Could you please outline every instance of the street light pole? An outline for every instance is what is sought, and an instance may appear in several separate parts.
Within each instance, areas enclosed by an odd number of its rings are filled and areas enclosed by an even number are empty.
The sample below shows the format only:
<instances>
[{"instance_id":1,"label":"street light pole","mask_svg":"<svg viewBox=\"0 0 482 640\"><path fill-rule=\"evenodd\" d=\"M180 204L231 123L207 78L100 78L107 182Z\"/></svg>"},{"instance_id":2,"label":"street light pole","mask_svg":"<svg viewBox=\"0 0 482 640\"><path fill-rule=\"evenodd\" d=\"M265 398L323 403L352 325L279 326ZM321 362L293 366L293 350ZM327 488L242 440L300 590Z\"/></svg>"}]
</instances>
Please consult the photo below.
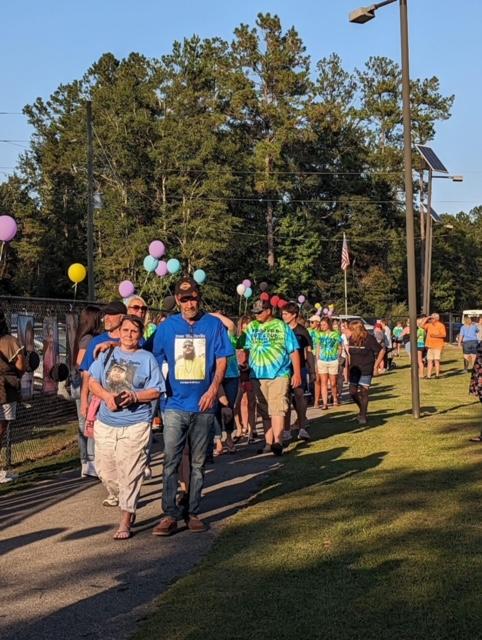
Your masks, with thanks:
<instances>
[{"instance_id":1,"label":"street light pole","mask_svg":"<svg viewBox=\"0 0 482 640\"><path fill-rule=\"evenodd\" d=\"M416 418L420 418L420 402L419 377L417 351L417 297L415 244L413 198L411 124L410 101L409 62L408 27L407 0L400 0L401 54L403 118L404 164L406 225L408 300L410 327L411 375L412 415Z\"/></svg>"},{"instance_id":2,"label":"street light pole","mask_svg":"<svg viewBox=\"0 0 482 640\"><path fill-rule=\"evenodd\" d=\"M411 387L412 415L416 418L420 418L420 400L417 351L417 294L414 221L413 200L411 127L409 65L408 26L407 0L399 0L400 12L401 50L403 132L404 156L404 173L406 217L407 286L410 328L411 370ZM362 24L374 18L376 10L386 5L391 4L397 0L385 0L379 3L352 11L349 16L349 21Z\"/></svg>"},{"instance_id":3,"label":"street light pole","mask_svg":"<svg viewBox=\"0 0 482 640\"><path fill-rule=\"evenodd\" d=\"M422 311L425 315L429 315L430 311L430 301L431 271L432 223L432 191L433 171L429 166L428 170L427 201L425 227L424 260L423 285L423 300Z\"/></svg>"},{"instance_id":4,"label":"street light pole","mask_svg":"<svg viewBox=\"0 0 482 640\"><path fill-rule=\"evenodd\" d=\"M92 119L92 104L90 100L86 102L87 149L87 240L87 263L88 267L87 271L88 283L88 301L95 301L94 261L94 225L93 221L94 207L93 161L93 142Z\"/></svg>"}]
</instances>

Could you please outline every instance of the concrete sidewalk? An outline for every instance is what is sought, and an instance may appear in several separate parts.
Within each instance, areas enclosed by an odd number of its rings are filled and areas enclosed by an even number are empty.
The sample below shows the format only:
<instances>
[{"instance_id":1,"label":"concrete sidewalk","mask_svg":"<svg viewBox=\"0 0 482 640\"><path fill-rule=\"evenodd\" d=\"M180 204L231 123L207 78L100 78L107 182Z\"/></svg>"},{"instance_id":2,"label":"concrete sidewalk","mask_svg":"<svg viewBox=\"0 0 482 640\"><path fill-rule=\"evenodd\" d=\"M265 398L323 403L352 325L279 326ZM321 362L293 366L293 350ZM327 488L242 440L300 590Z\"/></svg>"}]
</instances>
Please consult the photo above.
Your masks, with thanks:
<instances>
[{"instance_id":1,"label":"concrete sidewalk","mask_svg":"<svg viewBox=\"0 0 482 640\"><path fill-rule=\"evenodd\" d=\"M153 478L143 485L134 537L125 543L112 540L118 519L118 510L101 506L106 493L98 481L78 479L78 471L63 474L56 479L42 482L33 488L8 494L0 500L0 582L2 597L2 609L0 615L0 637L4 640L81 640L118 640L129 635L157 597L174 581L189 572L209 549L226 519L249 501L256 493L268 473L283 464L283 459L268 455L255 455L260 444L240 446L237 455L223 455L207 468L202 517L212 525L207 533L195 534L186 529L167 539L153 537L150 531L160 516L161 472L162 454L158 442L153 457ZM310 409L311 418L320 412Z\"/></svg>"}]
</instances>

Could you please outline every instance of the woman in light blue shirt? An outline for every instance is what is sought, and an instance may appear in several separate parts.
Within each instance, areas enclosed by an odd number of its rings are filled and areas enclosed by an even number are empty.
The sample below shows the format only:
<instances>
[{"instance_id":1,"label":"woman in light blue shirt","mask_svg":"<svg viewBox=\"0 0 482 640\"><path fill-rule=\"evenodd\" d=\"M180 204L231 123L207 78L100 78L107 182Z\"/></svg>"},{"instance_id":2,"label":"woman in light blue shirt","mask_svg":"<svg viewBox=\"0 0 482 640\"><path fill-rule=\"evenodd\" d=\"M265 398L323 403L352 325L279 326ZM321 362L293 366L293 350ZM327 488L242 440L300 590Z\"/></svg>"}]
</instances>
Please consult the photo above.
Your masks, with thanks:
<instances>
[{"instance_id":1,"label":"woman in light blue shirt","mask_svg":"<svg viewBox=\"0 0 482 640\"><path fill-rule=\"evenodd\" d=\"M464 361L464 371L471 371L475 362L477 351L478 340L480 339L478 323L474 323L470 317L466 317L460 331L458 338L458 343L459 347L462 345Z\"/></svg>"}]
</instances>

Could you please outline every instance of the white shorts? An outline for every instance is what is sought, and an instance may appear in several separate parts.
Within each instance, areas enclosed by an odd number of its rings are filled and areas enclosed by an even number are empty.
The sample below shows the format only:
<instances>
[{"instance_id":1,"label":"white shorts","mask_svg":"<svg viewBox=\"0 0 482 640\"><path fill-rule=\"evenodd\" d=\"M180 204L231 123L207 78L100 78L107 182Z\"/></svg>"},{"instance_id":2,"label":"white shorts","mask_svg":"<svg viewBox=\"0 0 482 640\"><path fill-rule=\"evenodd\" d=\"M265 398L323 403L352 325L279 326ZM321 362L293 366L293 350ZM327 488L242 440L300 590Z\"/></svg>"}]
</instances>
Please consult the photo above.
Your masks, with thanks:
<instances>
[{"instance_id":1,"label":"white shorts","mask_svg":"<svg viewBox=\"0 0 482 640\"><path fill-rule=\"evenodd\" d=\"M325 361L317 360L317 370L319 375L326 374L335 376L338 375L339 368L339 364L338 360L332 361Z\"/></svg>"},{"instance_id":2,"label":"white shorts","mask_svg":"<svg viewBox=\"0 0 482 640\"><path fill-rule=\"evenodd\" d=\"M15 420L16 416L16 412L17 404L16 402L10 402L12 403L7 403L0 405L0 421L10 421Z\"/></svg>"}]
</instances>

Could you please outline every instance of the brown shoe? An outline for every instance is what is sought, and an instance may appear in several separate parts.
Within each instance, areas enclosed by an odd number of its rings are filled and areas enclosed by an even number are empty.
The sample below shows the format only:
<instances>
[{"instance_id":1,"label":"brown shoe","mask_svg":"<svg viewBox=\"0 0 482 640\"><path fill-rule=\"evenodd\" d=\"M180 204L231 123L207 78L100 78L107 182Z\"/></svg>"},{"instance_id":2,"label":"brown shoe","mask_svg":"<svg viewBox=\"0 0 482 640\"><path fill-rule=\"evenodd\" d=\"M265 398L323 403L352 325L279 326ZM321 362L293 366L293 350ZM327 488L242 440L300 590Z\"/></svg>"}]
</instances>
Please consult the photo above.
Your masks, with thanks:
<instances>
[{"instance_id":1,"label":"brown shoe","mask_svg":"<svg viewBox=\"0 0 482 640\"><path fill-rule=\"evenodd\" d=\"M208 527L201 519L194 515L189 515L186 519L186 523L188 528L194 532L203 532L209 529Z\"/></svg>"},{"instance_id":2,"label":"brown shoe","mask_svg":"<svg viewBox=\"0 0 482 640\"><path fill-rule=\"evenodd\" d=\"M152 534L158 536L169 536L177 531L177 521L171 517L167 516L162 518L158 525L153 529Z\"/></svg>"}]
</instances>

